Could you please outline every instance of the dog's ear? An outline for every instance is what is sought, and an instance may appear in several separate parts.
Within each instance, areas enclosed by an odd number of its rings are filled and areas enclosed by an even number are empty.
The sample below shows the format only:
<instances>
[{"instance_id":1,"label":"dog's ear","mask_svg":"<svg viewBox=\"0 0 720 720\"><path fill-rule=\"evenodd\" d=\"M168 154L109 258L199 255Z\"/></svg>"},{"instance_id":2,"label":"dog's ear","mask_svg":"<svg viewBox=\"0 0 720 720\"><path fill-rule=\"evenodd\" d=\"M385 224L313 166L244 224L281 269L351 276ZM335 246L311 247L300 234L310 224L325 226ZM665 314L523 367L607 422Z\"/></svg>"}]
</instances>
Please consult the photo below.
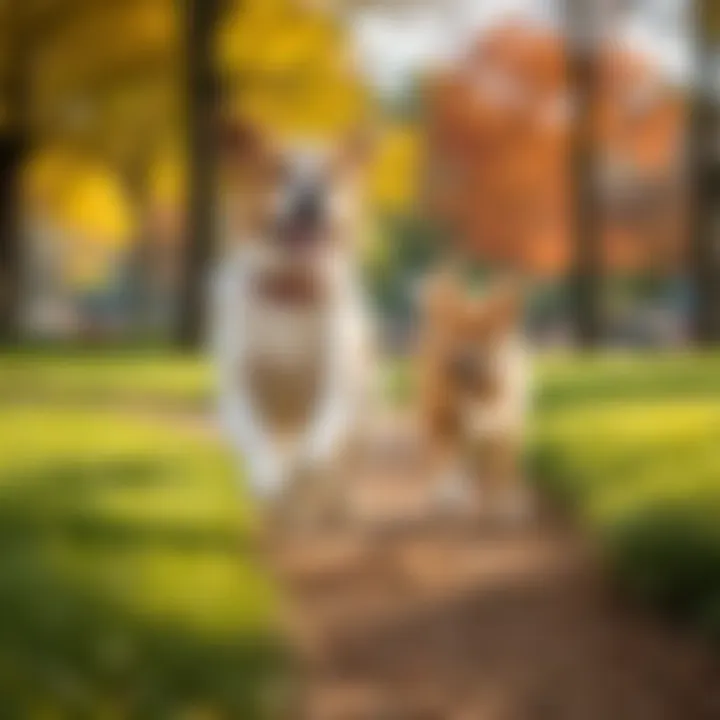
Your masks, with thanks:
<instances>
[{"instance_id":1,"label":"dog's ear","mask_svg":"<svg viewBox=\"0 0 720 720\"><path fill-rule=\"evenodd\" d=\"M378 129L368 124L361 124L352 128L345 136L341 142L335 158L335 169L337 174L355 176L369 166L375 154L378 143Z\"/></svg>"},{"instance_id":2,"label":"dog's ear","mask_svg":"<svg viewBox=\"0 0 720 720\"><path fill-rule=\"evenodd\" d=\"M223 238L229 251L241 242L250 241L264 234L267 223L269 190L277 174L278 159L271 141L264 129L245 120L223 119L217 121L216 139L219 157L218 176L220 186L219 209L222 218Z\"/></svg>"},{"instance_id":3,"label":"dog's ear","mask_svg":"<svg viewBox=\"0 0 720 720\"><path fill-rule=\"evenodd\" d=\"M245 119L220 118L217 123L217 145L219 153L221 171L228 177L233 177L257 171L258 167L266 156L268 151L267 140L258 126Z\"/></svg>"}]
</instances>

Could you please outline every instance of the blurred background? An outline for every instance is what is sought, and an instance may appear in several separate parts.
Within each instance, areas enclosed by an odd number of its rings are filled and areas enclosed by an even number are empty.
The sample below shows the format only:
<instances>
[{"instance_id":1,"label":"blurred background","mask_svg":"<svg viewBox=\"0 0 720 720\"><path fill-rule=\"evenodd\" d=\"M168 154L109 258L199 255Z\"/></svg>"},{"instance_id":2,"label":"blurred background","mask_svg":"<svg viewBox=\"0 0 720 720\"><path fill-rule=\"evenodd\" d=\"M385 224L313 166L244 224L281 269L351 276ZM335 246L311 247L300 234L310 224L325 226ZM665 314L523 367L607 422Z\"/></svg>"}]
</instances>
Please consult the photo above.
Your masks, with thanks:
<instances>
[{"instance_id":1,"label":"blurred background","mask_svg":"<svg viewBox=\"0 0 720 720\"><path fill-rule=\"evenodd\" d=\"M337 138L362 123L375 127L378 141L367 178L371 204L361 255L366 279L383 333L389 393L399 404L412 398L411 357L417 282L439 259L458 252L481 271L520 270L528 280L527 328L540 357L532 455L540 487L572 508L604 549L627 590L699 626L706 637L720 637L720 356L712 349L720 339L720 120L718 73L720 7L710 0L63 0L0 0L0 677L3 717L262 718L280 691L274 669L281 654L273 629L274 593L243 544L255 521L248 503L237 499L233 468L211 425L212 383L203 353L207 275L220 247L217 119L249 118L271 132L310 138Z\"/></svg>"},{"instance_id":2,"label":"blurred background","mask_svg":"<svg viewBox=\"0 0 720 720\"><path fill-rule=\"evenodd\" d=\"M2 4L2 333L7 338L103 341L151 340L191 346L202 336L202 283L214 251L217 117L248 118L279 133L331 138L364 121L382 127L370 180L374 207L364 251L369 281L385 318L402 337L409 284L432 254L461 243L488 267L501 263L523 268L536 283L532 328L546 342L668 347L717 336L714 258L710 236L714 137L714 13L700 2L614 0L584 11L582 3L545 2L462 3L402 2L209 2L197 6L161 0L125 4L31 1L21 7L7 0Z\"/></svg>"}]
</instances>

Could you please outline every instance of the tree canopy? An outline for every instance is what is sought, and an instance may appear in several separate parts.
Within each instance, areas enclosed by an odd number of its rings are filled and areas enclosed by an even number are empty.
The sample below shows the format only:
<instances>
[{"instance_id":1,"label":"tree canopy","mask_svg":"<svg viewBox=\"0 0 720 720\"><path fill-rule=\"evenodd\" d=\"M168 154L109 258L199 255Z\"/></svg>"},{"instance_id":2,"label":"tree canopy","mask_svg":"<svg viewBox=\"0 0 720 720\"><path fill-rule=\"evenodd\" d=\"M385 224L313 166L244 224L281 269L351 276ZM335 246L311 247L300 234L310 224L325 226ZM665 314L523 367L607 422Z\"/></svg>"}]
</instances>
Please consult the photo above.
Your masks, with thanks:
<instances>
[{"instance_id":1,"label":"tree canopy","mask_svg":"<svg viewBox=\"0 0 720 720\"><path fill-rule=\"evenodd\" d=\"M487 261L509 264L539 273L564 273L572 256L571 229L570 145L575 109L562 38L552 32L512 22L480 38L473 50L452 69L436 76L430 83L428 194L434 213L445 223L460 244ZM602 196L604 219L603 237L606 260L617 267L630 268L661 262L670 267L677 256L678 233L659 232L647 224L662 215L665 231L675 227L681 214L678 188L684 112L683 97L661 79L655 69L628 51L612 46L600 50L591 130L599 158L600 177L595 181Z\"/></svg>"},{"instance_id":2,"label":"tree canopy","mask_svg":"<svg viewBox=\"0 0 720 720\"><path fill-rule=\"evenodd\" d=\"M59 225L72 231L81 225L84 235L97 235L100 243L111 237L131 241L134 216L123 207L126 195L143 202L181 203L185 176L183 94L183 48L178 4L173 0L24 0L21 9L6 0L0 0L0 33L22 33L32 52L23 53L27 127L32 143L32 166L25 175L27 211L49 213ZM282 132L334 134L346 130L364 111L369 98L349 56L345 30L335 15L294 0L247 0L229 3L219 26L215 59L223 84L223 109L232 115L246 115ZM9 43L0 42L0 80L6 89L11 75L18 72L8 51ZM16 111L7 92L0 93L0 131ZM78 224L78 197L86 197L88 206ZM109 192L107 178L114 174L122 192ZM56 188L48 202L48 184ZM105 213L91 208L105 205ZM33 204L42 197L42 207ZM55 172L56 182L47 180Z\"/></svg>"}]
</instances>

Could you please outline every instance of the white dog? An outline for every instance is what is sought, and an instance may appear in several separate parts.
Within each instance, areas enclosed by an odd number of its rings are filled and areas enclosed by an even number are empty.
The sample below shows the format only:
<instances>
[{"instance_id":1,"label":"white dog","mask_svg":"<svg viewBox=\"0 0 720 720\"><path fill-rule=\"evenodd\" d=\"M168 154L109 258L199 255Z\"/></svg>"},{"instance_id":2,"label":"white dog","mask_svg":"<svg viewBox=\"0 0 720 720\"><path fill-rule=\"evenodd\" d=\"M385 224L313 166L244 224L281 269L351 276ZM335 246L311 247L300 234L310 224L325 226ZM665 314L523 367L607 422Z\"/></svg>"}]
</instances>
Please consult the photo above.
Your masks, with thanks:
<instances>
[{"instance_id":1,"label":"white dog","mask_svg":"<svg viewBox=\"0 0 720 720\"><path fill-rule=\"evenodd\" d=\"M213 348L219 379L221 420L227 435L241 457L252 491L273 504L294 493L301 479L322 477L337 488L337 463L353 439L368 388L369 340L367 318L355 254L361 222L360 166L363 155L358 145L349 145L341 151L324 147L292 147L275 145L256 131L236 127L225 141L225 248L214 276L212 312Z\"/></svg>"}]
</instances>

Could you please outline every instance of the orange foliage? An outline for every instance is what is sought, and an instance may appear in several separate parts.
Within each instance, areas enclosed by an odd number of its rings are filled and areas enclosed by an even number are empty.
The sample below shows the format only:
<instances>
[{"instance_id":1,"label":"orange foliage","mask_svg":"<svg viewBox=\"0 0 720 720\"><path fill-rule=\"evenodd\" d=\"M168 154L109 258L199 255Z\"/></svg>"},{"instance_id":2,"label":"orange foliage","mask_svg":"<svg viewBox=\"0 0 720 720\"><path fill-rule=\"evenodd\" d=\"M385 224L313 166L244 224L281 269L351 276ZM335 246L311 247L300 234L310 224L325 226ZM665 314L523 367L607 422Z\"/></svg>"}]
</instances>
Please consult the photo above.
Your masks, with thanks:
<instances>
[{"instance_id":1,"label":"orange foliage","mask_svg":"<svg viewBox=\"0 0 720 720\"><path fill-rule=\"evenodd\" d=\"M429 81L427 201L432 211L465 249L496 264L507 264L545 275L566 270L571 256L570 144L574 109L563 42L552 32L522 25L507 25L483 36L459 64ZM653 247L653 217L658 210L647 197L647 188L668 190L676 178L683 126L683 104L647 63L616 47L607 48L599 56L595 98L596 139L601 172L598 185L605 202L604 211L606 261L626 269L660 256ZM677 191L672 202L663 201L663 211L678 213Z\"/></svg>"}]
</instances>

